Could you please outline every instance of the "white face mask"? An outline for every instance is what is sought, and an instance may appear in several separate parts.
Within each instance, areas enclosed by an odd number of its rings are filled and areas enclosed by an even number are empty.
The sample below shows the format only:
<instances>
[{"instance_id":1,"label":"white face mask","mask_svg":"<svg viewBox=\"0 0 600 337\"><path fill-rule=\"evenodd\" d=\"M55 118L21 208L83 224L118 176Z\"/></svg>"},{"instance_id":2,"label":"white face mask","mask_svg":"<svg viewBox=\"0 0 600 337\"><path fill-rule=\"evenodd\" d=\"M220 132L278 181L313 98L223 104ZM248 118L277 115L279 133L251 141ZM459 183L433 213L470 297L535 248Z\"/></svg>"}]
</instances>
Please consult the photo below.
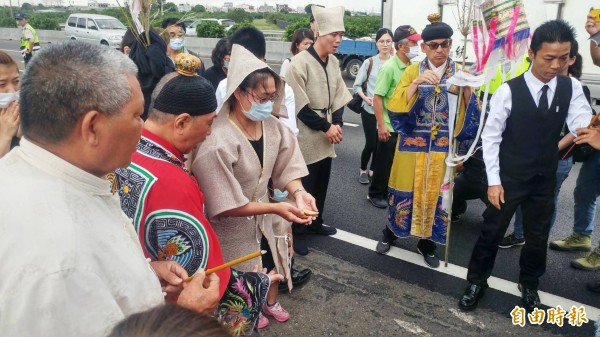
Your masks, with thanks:
<instances>
[{"instance_id":1,"label":"white face mask","mask_svg":"<svg viewBox=\"0 0 600 337\"><path fill-rule=\"evenodd\" d=\"M0 93L0 108L6 108L14 101L18 100L19 98L19 91L15 91L17 92L9 93Z\"/></svg>"},{"instance_id":2,"label":"white face mask","mask_svg":"<svg viewBox=\"0 0 600 337\"><path fill-rule=\"evenodd\" d=\"M419 46L412 46L414 47L409 47L409 52L405 55L410 59L412 59L418 56L420 51L420 50Z\"/></svg>"}]
</instances>

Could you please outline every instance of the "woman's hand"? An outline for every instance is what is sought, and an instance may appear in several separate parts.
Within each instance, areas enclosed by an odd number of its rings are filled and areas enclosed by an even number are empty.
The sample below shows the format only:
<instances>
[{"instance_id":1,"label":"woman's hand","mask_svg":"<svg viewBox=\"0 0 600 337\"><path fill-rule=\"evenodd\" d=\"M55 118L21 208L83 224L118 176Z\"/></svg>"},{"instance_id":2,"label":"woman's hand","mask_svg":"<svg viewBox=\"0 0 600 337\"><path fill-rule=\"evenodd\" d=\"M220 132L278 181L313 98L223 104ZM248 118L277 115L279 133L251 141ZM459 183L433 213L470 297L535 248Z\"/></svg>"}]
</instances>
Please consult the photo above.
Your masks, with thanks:
<instances>
[{"instance_id":1,"label":"woman's hand","mask_svg":"<svg viewBox=\"0 0 600 337\"><path fill-rule=\"evenodd\" d=\"M279 203L272 204L275 208L275 214L280 216L287 221L302 224L310 224L313 218L306 217L301 209L295 207L288 203L283 202Z\"/></svg>"},{"instance_id":2,"label":"woman's hand","mask_svg":"<svg viewBox=\"0 0 600 337\"><path fill-rule=\"evenodd\" d=\"M18 101L14 101L6 108L0 109L0 141L4 141L8 140L10 142L15 135L16 137L19 127L20 123L19 114L19 105Z\"/></svg>"}]
</instances>

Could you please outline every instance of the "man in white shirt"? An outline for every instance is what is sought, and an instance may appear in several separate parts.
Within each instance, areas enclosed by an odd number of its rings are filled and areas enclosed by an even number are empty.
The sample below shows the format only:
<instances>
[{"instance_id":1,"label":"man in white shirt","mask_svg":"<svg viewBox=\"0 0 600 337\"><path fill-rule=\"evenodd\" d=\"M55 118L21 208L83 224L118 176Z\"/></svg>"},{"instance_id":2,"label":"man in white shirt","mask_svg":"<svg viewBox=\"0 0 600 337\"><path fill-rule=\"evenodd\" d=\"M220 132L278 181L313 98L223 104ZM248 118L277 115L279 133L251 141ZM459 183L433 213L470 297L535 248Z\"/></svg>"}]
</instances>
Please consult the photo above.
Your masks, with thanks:
<instances>
[{"instance_id":1,"label":"man in white shirt","mask_svg":"<svg viewBox=\"0 0 600 337\"><path fill-rule=\"evenodd\" d=\"M3 336L105 336L118 321L130 315L164 303L164 293L179 294L178 304L200 312L214 309L219 297L218 277L205 277L203 272L184 286L182 281L189 275L175 262L149 262L145 259L132 223L121 210L118 196L110 193L110 185L104 175L129 164L142 130L143 95L136 77L137 69L130 59L113 49L74 41L45 48L30 62L21 82L21 117L23 136L21 145L0 160L0 215L0 255L3 259L0 269L0 331Z\"/></svg>"},{"instance_id":2,"label":"man in white shirt","mask_svg":"<svg viewBox=\"0 0 600 337\"><path fill-rule=\"evenodd\" d=\"M558 75L569 59L569 54L574 36L573 29L561 19L543 23L533 34L529 54L533 64L528 72L507 82L498 88L490 103L490 111L482 136L484 158L488 181L488 198L491 204L484 213L484 225L473 251L469 265L467 277L469 284L459 302L459 307L464 310L474 310L488 285L487 280L491 274L499 244L517 207L521 206L523 216L525 243L521 251L519 285L522 295L521 299L525 308L531 310L541 305L537 291L539 279L545 272L548 236L554 203L553 196L555 187L558 150L557 146L565 120L570 131L586 126L591 122L592 112L578 80Z\"/></svg>"}]
</instances>

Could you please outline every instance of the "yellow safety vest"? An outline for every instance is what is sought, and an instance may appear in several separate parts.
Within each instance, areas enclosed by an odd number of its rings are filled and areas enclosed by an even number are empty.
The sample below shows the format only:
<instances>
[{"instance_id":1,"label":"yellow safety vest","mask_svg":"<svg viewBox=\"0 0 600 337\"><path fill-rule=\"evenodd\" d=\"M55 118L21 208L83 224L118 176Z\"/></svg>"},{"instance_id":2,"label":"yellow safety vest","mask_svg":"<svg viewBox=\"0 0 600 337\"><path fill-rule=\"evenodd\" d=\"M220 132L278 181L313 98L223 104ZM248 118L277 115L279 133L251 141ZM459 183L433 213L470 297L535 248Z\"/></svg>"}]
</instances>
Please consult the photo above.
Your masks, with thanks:
<instances>
[{"instance_id":1,"label":"yellow safety vest","mask_svg":"<svg viewBox=\"0 0 600 337\"><path fill-rule=\"evenodd\" d=\"M28 23L23 27L23 30L21 36L21 44L20 49L22 50L28 48L29 41L30 40L25 38L25 30L29 30L32 33L34 42L33 50L38 50L40 47L38 36L34 28Z\"/></svg>"}]
</instances>

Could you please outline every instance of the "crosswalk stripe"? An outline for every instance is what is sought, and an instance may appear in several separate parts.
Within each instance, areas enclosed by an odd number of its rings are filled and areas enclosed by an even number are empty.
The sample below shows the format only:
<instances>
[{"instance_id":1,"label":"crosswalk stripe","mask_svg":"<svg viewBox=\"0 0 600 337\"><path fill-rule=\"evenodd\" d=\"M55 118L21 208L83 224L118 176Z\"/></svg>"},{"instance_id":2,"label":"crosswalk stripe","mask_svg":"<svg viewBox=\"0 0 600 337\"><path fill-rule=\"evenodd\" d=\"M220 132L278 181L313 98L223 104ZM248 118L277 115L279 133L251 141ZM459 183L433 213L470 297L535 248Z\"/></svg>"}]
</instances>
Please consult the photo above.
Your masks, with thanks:
<instances>
[{"instance_id":1,"label":"crosswalk stripe","mask_svg":"<svg viewBox=\"0 0 600 337\"><path fill-rule=\"evenodd\" d=\"M466 268L448 263L448 267L444 267L443 262L438 269L431 269L425 264L421 255L396 247L392 246L390 250L386 255L401 260L430 269L434 271L466 280L467 270ZM600 309L589 305L580 303L575 301L542 291L538 291L541 303L552 308L556 308L559 304L567 313L572 306L579 307L585 307L586 317L591 321L596 321L600 316ZM370 250L375 251L377 241L338 229L336 234L330 237ZM518 291L516 283L496 277L491 276L488 280L489 287L520 298L522 294Z\"/></svg>"}]
</instances>

